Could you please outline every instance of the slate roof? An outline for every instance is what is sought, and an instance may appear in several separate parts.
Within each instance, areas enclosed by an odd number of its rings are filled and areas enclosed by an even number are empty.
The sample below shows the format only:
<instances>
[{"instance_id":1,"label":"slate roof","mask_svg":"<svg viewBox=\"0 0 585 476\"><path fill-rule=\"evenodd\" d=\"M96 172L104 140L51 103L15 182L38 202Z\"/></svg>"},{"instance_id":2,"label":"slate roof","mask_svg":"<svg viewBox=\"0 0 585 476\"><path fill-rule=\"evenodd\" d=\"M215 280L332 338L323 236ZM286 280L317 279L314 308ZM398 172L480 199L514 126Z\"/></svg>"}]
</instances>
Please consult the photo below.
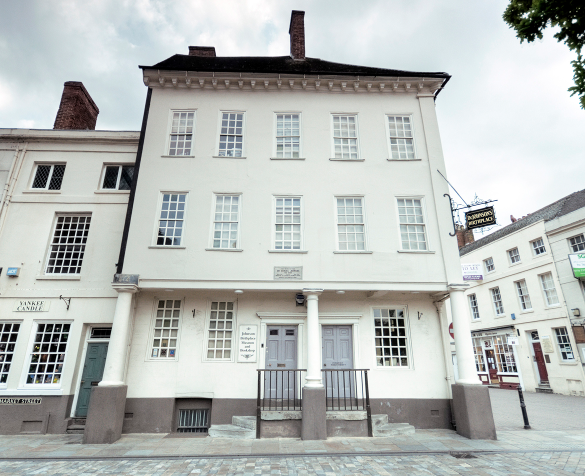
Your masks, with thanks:
<instances>
[{"instance_id":1,"label":"slate roof","mask_svg":"<svg viewBox=\"0 0 585 476\"><path fill-rule=\"evenodd\" d=\"M142 66L138 68L179 71L269 73L288 74L327 75L342 74L360 76L421 77L444 79L449 79L450 75L444 72L416 72L351 65L325 61L320 59L307 57L303 60L295 60L289 56L265 57L209 57L175 54L169 58L152 66Z\"/></svg>"},{"instance_id":2,"label":"slate roof","mask_svg":"<svg viewBox=\"0 0 585 476\"><path fill-rule=\"evenodd\" d=\"M523 228L528 226L541 220L548 221L565 215L585 206L585 190L581 190L573 193L538 210L506 226L491 234L465 246L460 249L460 256L463 256Z\"/></svg>"}]
</instances>

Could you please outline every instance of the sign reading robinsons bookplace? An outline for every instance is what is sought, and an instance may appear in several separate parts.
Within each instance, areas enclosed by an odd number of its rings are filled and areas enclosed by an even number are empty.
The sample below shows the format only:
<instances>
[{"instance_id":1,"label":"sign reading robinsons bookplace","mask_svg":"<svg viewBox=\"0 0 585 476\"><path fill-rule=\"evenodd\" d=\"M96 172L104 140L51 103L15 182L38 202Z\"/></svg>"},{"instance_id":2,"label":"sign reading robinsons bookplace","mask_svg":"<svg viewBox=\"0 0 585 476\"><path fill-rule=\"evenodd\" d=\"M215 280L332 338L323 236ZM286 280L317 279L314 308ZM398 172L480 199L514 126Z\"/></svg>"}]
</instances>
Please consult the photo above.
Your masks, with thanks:
<instances>
[{"instance_id":1,"label":"sign reading robinsons bookplace","mask_svg":"<svg viewBox=\"0 0 585 476\"><path fill-rule=\"evenodd\" d=\"M465 213L466 225L466 229L472 229L479 228L496 224L495 213L493 207L487 207L482 209L471 211Z\"/></svg>"}]
</instances>

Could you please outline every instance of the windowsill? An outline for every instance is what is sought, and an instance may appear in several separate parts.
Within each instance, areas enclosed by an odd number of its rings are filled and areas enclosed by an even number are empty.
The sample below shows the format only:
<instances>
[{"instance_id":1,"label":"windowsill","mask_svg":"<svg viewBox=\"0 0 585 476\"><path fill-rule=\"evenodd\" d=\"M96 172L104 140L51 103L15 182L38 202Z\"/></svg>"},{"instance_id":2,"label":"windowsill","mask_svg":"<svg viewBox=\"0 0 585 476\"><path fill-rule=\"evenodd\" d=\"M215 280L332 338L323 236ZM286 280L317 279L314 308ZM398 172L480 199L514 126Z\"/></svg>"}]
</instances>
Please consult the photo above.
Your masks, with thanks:
<instances>
[{"instance_id":1,"label":"windowsill","mask_svg":"<svg viewBox=\"0 0 585 476\"><path fill-rule=\"evenodd\" d=\"M545 309L555 309L560 308L563 306L560 303L558 304L551 305L547 305L546 304Z\"/></svg>"},{"instance_id":2,"label":"windowsill","mask_svg":"<svg viewBox=\"0 0 585 476\"><path fill-rule=\"evenodd\" d=\"M495 315L495 317L496 319L501 318L507 317L506 316L506 314L502 314L498 315Z\"/></svg>"},{"instance_id":3,"label":"windowsill","mask_svg":"<svg viewBox=\"0 0 585 476\"><path fill-rule=\"evenodd\" d=\"M76 276L68 275L38 275L34 278L37 280L67 280L72 281L77 280L81 280L81 275L74 275Z\"/></svg>"},{"instance_id":4,"label":"windowsill","mask_svg":"<svg viewBox=\"0 0 585 476\"><path fill-rule=\"evenodd\" d=\"M406 253L425 254L435 254L435 251L421 250L397 250L398 253Z\"/></svg>"},{"instance_id":5,"label":"windowsill","mask_svg":"<svg viewBox=\"0 0 585 476\"><path fill-rule=\"evenodd\" d=\"M533 259L542 258L540 257L547 256L548 254L548 252L545 252L537 255L533 255Z\"/></svg>"},{"instance_id":6,"label":"windowsill","mask_svg":"<svg viewBox=\"0 0 585 476\"><path fill-rule=\"evenodd\" d=\"M510 267L516 266L522 264L522 262L520 261L518 262L509 264L509 268Z\"/></svg>"},{"instance_id":7,"label":"windowsill","mask_svg":"<svg viewBox=\"0 0 585 476\"><path fill-rule=\"evenodd\" d=\"M0 389L0 396L12 396L12 395L20 397L25 396L49 396L62 395L64 391L60 388L44 388L29 386L31 387L20 387L16 389L10 389L12 390L4 389Z\"/></svg>"},{"instance_id":8,"label":"windowsill","mask_svg":"<svg viewBox=\"0 0 585 476\"><path fill-rule=\"evenodd\" d=\"M306 254L309 252L305 250L278 250L272 249L267 251L270 253L295 253Z\"/></svg>"},{"instance_id":9,"label":"windowsill","mask_svg":"<svg viewBox=\"0 0 585 476\"><path fill-rule=\"evenodd\" d=\"M248 157L243 157L225 156L212 156L212 158L227 159L245 159Z\"/></svg>"},{"instance_id":10,"label":"windowsill","mask_svg":"<svg viewBox=\"0 0 585 476\"><path fill-rule=\"evenodd\" d=\"M480 318L478 319L472 319L471 322L473 323L480 322L483 320Z\"/></svg>"},{"instance_id":11,"label":"windowsill","mask_svg":"<svg viewBox=\"0 0 585 476\"><path fill-rule=\"evenodd\" d=\"M419 158L411 159L396 159L388 158L387 161L407 162L417 161L421 161L423 160Z\"/></svg>"},{"instance_id":12,"label":"windowsill","mask_svg":"<svg viewBox=\"0 0 585 476\"><path fill-rule=\"evenodd\" d=\"M302 161L307 160L304 158L288 158L274 157L270 157L270 160L298 160Z\"/></svg>"},{"instance_id":13,"label":"windowsill","mask_svg":"<svg viewBox=\"0 0 585 476\"><path fill-rule=\"evenodd\" d=\"M526 314L533 313L534 311L534 309L528 309L530 310L525 310L519 311L519 314Z\"/></svg>"},{"instance_id":14,"label":"windowsill","mask_svg":"<svg viewBox=\"0 0 585 476\"><path fill-rule=\"evenodd\" d=\"M333 251L334 254L372 254L373 252L374 251L360 250L336 250L338 251Z\"/></svg>"},{"instance_id":15,"label":"windowsill","mask_svg":"<svg viewBox=\"0 0 585 476\"><path fill-rule=\"evenodd\" d=\"M333 161L337 161L354 162L362 162L366 160L364 159L351 159L335 158L331 158L328 160Z\"/></svg>"},{"instance_id":16,"label":"windowsill","mask_svg":"<svg viewBox=\"0 0 585 476\"><path fill-rule=\"evenodd\" d=\"M154 245L152 246L148 246L149 249L186 249L186 247L184 246L170 246Z\"/></svg>"},{"instance_id":17,"label":"windowsill","mask_svg":"<svg viewBox=\"0 0 585 476\"><path fill-rule=\"evenodd\" d=\"M558 365L573 366L574 366L578 364L576 361L562 361L558 363L560 364Z\"/></svg>"},{"instance_id":18,"label":"windowsill","mask_svg":"<svg viewBox=\"0 0 585 476\"><path fill-rule=\"evenodd\" d=\"M130 190L117 190L111 189L113 190L109 190L105 189L107 190L97 190L93 192L96 194L129 194L130 192Z\"/></svg>"},{"instance_id":19,"label":"windowsill","mask_svg":"<svg viewBox=\"0 0 585 476\"><path fill-rule=\"evenodd\" d=\"M30 190L25 190L21 192L24 194L36 194L34 193L43 194L60 194L62 190L52 190L36 189L32 189Z\"/></svg>"},{"instance_id":20,"label":"windowsill","mask_svg":"<svg viewBox=\"0 0 585 476\"><path fill-rule=\"evenodd\" d=\"M241 252L244 250L242 249L236 249L230 248L226 249L222 248L205 248L205 251L211 251L230 252Z\"/></svg>"},{"instance_id":21,"label":"windowsill","mask_svg":"<svg viewBox=\"0 0 585 476\"><path fill-rule=\"evenodd\" d=\"M196 156L192 155L161 155L161 158L193 158Z\"/></svg>"},{"instance_id":22,"label":"windowsill","mask_svg":"<svg viewBox=\"0 0 585 476\"><path fill-rule=\"evenodd\" d=\"M374 370L383 370L381 371L396 370L405 371L412 370L414 370L407 366L386 366L376 365L376 366L371 369Z\"/></svg>"}]
</instances>

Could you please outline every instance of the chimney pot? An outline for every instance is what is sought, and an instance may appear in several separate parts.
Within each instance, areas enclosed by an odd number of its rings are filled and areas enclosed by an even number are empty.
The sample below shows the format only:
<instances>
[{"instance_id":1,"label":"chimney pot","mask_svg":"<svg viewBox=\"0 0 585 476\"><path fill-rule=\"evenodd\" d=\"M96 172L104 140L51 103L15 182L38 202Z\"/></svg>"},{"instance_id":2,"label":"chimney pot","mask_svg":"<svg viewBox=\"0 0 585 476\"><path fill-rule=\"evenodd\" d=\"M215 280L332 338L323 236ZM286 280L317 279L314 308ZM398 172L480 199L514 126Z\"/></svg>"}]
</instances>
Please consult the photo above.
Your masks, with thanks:
<instances>
[{"instance_id":1,"label":"chimney pot","mask_svg":"<svg viewBox=\"0 0 585 476\"><path fill-rule=\"evenodd\" d=\"M72 81L64 82L64 87L59 108L54 125L54 129L65 130L95 130L97 118L99 110L84 86L82 82Z\"/></svg>"},{"instance_id":2,"label":"chimney pot","mask_svg":"<svg viewBox=\"0 0 585 476\"><path fill-rule=\"evenodd\" d=\"M210 57L216 57L216 54L215 47L201 46L189 46L189 56Z\"/></svg>"},{"instance_id":3,"label":"chimney pot","mask_svg":"<svg viewBox=\"0 0 585 476\"><path fill-rule=\"evenodd\" d=\"M305 12L293 10L291 14L291 18L289 30L290 40L290 53L292 58L296 60L305 60L305 42L304 19Z\"/></svg>"}]
</instances>

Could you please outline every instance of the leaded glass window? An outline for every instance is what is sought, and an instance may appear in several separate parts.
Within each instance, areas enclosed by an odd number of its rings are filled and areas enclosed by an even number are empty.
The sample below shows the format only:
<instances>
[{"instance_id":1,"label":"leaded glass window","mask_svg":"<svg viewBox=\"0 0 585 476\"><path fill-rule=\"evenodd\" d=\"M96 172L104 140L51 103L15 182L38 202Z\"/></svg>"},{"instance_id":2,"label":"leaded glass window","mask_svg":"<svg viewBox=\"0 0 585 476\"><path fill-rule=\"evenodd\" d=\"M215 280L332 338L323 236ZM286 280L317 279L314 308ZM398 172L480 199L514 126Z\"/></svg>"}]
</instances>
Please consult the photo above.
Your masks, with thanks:
<instances>
[{"instance_id":1,"label":"leaded glass window","mask_svg":"<svg viewBox=\"0 0 585 476\"><path fill-rule=\"evenodd\" d=\"M402 248L404 250L427 250L427 240L421 199L398 199L398 207Z\"/></svg>"},{"instance_id":2,"label":"leaded glass window","mask_svg":"<svg viewBox=\"0 0 585 476\"><path fill-rule=\"evenodd\" d=\"M388 120L389 134L391 154L392 159L406 160L415 158L413 136L411 121L410 116L387 116Z\"/></svg>"},{"instance_id":3,"label":"leaded glass window","mask_svg":"<svg viewBox=\"0 0 585 476\"><path fill-rule=\"evenodd\" d=\"M81 270L91 219L88 215L76 216L67 215L65 216L57 216L53 237L49 248L49 252L45 272L47 274L79 274Z\"/></svg>"},{"instance_id":4,"label":"leaded glass window","mask_svg":"<svg viewBox=\"0 0 585 476\"><path fill-rule=\"evenodd\" d=\"M102 189L107 190L130 190L134 172L134 166L113 165L109 165L105 167L102 185Z\"/></svg>"},{"instance_id":5,"label":"leaded glass window","mask_svg":"<svg viewBox=\"0 0 585 476\"><path fill-rule=\"evenodd\" d=\"M31 189L60 190L66 166L65 164L48 164L44 165L38 164L36 170Z\"/></svg>"},{"instance_id":6,"label":"leaded glass window","mask_svg":"<svg viewBox=\"0 0 585 476\"><path fill-rule=\"evenodd\" d=\"M154 323L152 347L150 357L160 359L170 358L173 359L176 357L181 310L181 300L158 300Z\"/></svg>"},{"instance_id":7,"label":"leaded glass window","mask_svg":"<svg viewBox=\"0 0 585 476\"><path fill-rule=\"evenodd\" d=\"M233 334L232 336L235 323L235 317L234 302L211 302L210 320L209 324L207 348L207 359L230 360L232 356L231 352L232 348Z\"/></svg>"},{"instance_id":8,"label":"leaded glass window","mask_svg":"<svg viewBox=\"0 0 585 476\"><path fill-rule=\"evenodd\" d=\"M408 345L406 322L403 309L391 309L383 308L373 310L374 314L375 343L376 361L378 366L409 367Z\"/></svg>"},{"instance_id":9,"label":"leaded glass window","mask_svg":"<svg viewBox=\"0 0 585 476\"><path fill-rule=\"evenodd\" d=\"M59 384L61 380L70 330L70 324L66 323L39 323L37 326L37 331L35 335L26 381L27 384Z\"/></svg>"}]
</instances>

